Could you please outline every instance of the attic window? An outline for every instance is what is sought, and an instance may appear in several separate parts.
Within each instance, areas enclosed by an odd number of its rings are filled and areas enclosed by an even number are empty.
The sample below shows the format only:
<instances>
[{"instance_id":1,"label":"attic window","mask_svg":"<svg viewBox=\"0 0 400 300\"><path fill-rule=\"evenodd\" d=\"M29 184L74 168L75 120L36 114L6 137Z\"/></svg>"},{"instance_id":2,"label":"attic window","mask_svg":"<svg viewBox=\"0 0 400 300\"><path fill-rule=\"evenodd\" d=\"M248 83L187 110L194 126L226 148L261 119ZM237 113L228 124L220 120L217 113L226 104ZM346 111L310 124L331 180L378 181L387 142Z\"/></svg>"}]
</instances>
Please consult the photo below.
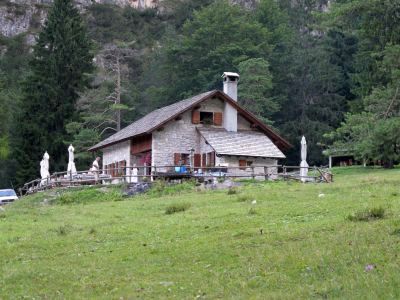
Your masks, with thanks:
<instances>
[{"instance_id":1,"label":"attic window","mask_svg":"<svg viewBox=\"0 0 400 300\"><path fill-rule=\"evenodd\" d=\"M202 124L206 124L210 125L213 124L213 120L214 116L213 112L200 112L200 123Z\"/></svg>"}]
</instances>

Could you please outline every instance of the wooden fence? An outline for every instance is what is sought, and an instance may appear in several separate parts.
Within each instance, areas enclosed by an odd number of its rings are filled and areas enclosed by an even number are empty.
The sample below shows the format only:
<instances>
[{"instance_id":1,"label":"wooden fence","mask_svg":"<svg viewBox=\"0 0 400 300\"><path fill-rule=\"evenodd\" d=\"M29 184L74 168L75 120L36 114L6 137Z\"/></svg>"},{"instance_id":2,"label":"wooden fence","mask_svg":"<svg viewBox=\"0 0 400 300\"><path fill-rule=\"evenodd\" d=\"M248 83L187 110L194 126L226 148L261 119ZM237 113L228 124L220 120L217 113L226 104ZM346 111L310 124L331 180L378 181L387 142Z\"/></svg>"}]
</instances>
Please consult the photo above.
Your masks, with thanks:
<instances>
[{"instance_id":1,"label":"wooden fence","mask_svg":"<svg viewBox=\"0 0 400 300\"><path fill-rule=\"evenodd\" d=\"M272 180L280 179L287 180L299 180L303 179L308 182L333 182L333 175L324 167L308 167L308 175L304 177L300 176L300 169L303 167L295 166L273 165L266 165L264 166L251 166L229 167L220 166L212 167L191 168L190 166L154 166L124 167L113 169L113 175L109 174L109 170L105 169L100 170L98 176L92 171L80 171L75 174L68 172L57 172L45 179L36 179L25 184L19 191L21 195L33 193L40 191L57 187L66 187L97 184L107 184L136 183L146 181L151 181L160 179L170 181L193 179L200 181L209 181L229 179L237 179Z\"/></svg>"}]
</instances>

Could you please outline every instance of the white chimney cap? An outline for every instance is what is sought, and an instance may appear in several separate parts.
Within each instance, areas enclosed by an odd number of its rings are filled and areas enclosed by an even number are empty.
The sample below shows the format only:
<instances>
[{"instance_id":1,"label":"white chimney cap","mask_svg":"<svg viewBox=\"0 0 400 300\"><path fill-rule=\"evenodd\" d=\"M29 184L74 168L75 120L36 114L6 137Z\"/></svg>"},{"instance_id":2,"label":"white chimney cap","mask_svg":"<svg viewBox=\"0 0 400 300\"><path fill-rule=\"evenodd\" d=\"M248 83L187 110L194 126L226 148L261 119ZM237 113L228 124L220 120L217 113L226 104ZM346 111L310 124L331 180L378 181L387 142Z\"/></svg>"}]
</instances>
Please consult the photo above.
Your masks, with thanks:
<instances>
[{"instance_id":1,"label":"white chimney cap","mask_svg":"<svg viewBox=\"0 0 400 300\"><path fill-rule=\"evenodd\" d=\"M230 77L235 77L239 78L241 76L237 73L231 72L224 72L222 76L220 76L224 78L229 76Z\"/></svg>"}]
</instances>

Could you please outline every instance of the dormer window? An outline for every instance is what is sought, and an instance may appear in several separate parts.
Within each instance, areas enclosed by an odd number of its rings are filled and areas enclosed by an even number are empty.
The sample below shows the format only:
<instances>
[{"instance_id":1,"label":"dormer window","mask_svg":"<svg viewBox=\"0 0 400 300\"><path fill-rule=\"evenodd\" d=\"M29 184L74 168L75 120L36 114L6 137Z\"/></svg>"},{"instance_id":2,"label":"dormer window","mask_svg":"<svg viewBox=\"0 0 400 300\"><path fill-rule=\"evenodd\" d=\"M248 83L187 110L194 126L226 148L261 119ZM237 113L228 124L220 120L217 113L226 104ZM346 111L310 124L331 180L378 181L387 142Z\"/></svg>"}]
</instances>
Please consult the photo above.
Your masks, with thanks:
<instances>
[{"instance_id":1,"label":"dormer window","mask_svg":"<svg viewBox=\"0 0 400 300\"><path fill-rule=\"evenodd\" d=\"M214 113L212 112L200 112L200 124L211 125L213 124L214 117Z\"/></svg>"},{"instance_id":2,"label":"dormer window","mask_svg":"<svg viewBox=\"0 0 400 300\"><path fill-rule=\"evenodd\" d=\"M196 110L192 110L192 123L195 124L213 125L218 126L222 126L222 116L223 116L222 112L204 112Z\"/></svg>"}]
</instances>

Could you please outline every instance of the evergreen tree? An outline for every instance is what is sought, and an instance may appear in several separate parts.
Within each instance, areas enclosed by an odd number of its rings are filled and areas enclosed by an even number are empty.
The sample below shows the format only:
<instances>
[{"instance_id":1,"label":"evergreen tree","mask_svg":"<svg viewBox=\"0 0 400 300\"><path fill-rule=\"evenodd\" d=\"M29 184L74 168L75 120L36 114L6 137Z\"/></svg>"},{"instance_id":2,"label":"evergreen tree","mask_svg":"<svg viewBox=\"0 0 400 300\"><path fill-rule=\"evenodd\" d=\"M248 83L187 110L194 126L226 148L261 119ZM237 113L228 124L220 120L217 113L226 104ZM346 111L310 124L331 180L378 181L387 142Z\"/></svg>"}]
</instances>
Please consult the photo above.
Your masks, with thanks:
<instances>
[{"instance_id":1,"label":"evergreen tree","mask_svg":"<svg viewBox=\"0 0 400 300\"><path fill-rule=\"evenodd\" d=\"M261 58L253 58L240 63L238 68L240 73L241 79L239 83L239 101L242 105L262 119L267 123L272 123L271 118L273 114L279 110L279 105L273 97L271 97L272 83L272 76L269 70L269 63L265 60Z\"/></svg>"},{"instance_id":2,"label":"evergreen tree","mask_svg":"<svg viewBox=\"0 0 400 300\"><path fill-rule=\"evenodd\" d=\"M161 79L156 87L149 87L148 92L152 93L153 98L159 96L160 98L156 102L162 105L205 91L221 87L221 74L226 70L236 71L240 62L253 58L266 58L271 50L269 31L255 20L250 13L244 10L239 5L231 5L227 0L219 0L214 3L194 13L193 18L185 23L181 35L171 35L169 39L159 55L160 59L163 64L158 75Z\"/></svg>"},{"instance_id":3,"label":"evergreen tree","mask_svg":"<svg viewBox=\"0 0 400 300\"><path fill-rule=\"evenodd\" d=\"M21 109L14 135L13 148L18 161L17 180L20 184L38 175L38 164L44 152L48 151L51 157L52 171L65 170L67 162L67 152L65 142L69 139L64 125L75 118L75 103L88 81L88 73L92 71L92 58L91 43L87 36L86 29L77 9L73 5L72 0L56 0L49 12L47 20L34 48L34 56L30 64L31 71L24 85L24 94L21 105Z\"/></svg>"},{"instance_id":4,"label":"evergreen tree","mask_svg":"<svg viewBox=\"0 0 400 300\"><path fill-rule=\"evenodd\" d=\"M336 131L328 135L334 142L328 153L333 149L346 149L354 154L358 159L371 162L379 161L387 168L393 167L394 163L400 161L400 88L399 84L400 80L400 45L389 45L384 51L384 57L382 61L378 66L378 71L385 75L388 80L386 85L377 87L372 90L371 94L363 99L364 111L347 115L346 120Z\"/></svg>"}]
</instances>

